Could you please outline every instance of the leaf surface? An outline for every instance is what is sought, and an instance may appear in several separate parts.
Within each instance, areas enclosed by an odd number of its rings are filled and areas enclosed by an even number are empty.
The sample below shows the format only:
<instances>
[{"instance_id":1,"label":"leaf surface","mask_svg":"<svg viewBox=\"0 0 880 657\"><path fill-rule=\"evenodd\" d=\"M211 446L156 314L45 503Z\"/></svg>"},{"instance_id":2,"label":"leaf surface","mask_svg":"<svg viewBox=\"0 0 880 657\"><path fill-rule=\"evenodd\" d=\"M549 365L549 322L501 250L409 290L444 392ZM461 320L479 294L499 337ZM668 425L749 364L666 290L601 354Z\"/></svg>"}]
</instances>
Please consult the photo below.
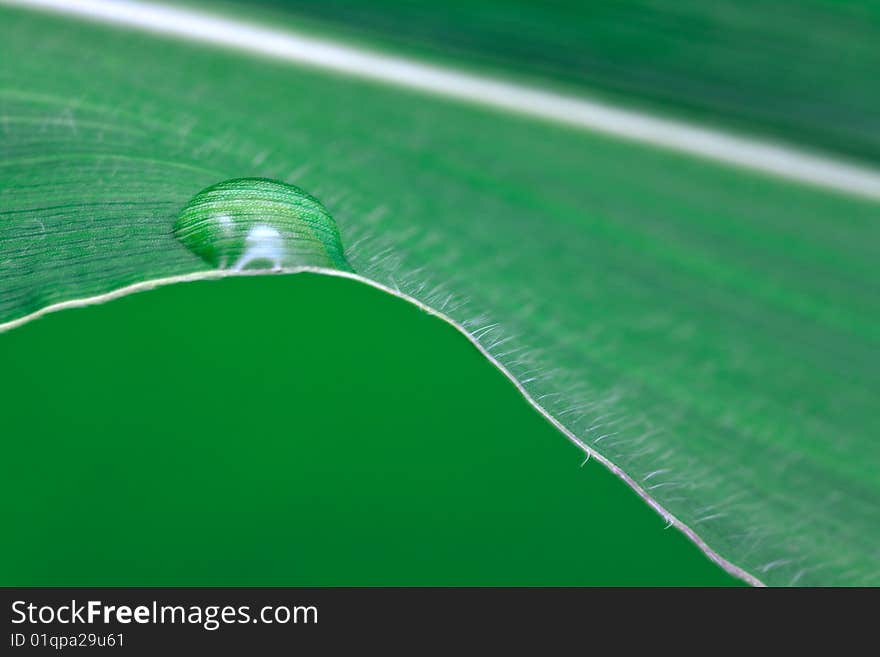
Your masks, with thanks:
<instances>
[{"instance_id":1,"label":"leaf surface","mask_svg":"<svg viewBox=\"0 0 880 657\"><path fill-rule=\"evenodd\" d=\"M877 584L880 504L877 398L880 363L877 204L567 127L357 79L180 40L4 7L0 14L4 56L0 65L0 323L10 324L53 306L163 279L212 276L211 266L176 241L171 230L180 208L199 190L230 177L269 177L298 185L322 201L338 223L350 265L359 276L435 310L461 326L522 388L531 401L575 441L600 459L725 567L749 581L773 584Z\"/></svg>"},{"instance_id":2,"label":"leaf surface","mask_svg":"<svg viewBox=\"0 0 880 657\"><path fill-rule=\"evenodd\" d=\"M405 0L358 1L262 0L247 5L250 12L265 4L267 21L286 21L291 11L316 29L344 30L349 38L375 42L425 58L456 59L489 69L570 87L662 110L672 109L710 123L731 125L798 143L812 144L876 161L880 156L880 86L869 83L880 66L880 4L875 0L855 2L803 1L679 0L665 3L654 0L613 0L534 2L527 0L486 0L476 5L465 0L420 4ZM232 2L230 11L241 9Z\"/></svg>"}]
</instances>

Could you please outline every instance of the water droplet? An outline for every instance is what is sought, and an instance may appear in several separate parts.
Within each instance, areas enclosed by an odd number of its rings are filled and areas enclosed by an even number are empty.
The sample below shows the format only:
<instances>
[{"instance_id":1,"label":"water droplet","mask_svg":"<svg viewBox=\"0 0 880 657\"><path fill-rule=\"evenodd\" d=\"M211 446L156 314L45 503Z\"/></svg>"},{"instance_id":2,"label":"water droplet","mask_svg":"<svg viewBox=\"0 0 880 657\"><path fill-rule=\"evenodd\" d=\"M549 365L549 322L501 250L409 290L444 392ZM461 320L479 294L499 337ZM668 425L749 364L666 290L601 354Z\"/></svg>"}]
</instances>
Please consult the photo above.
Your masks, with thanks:
<instances>
[{"instance_id":1,"label":"water droplet","mask_svg":"<svg viewBox=\"0 0 880 657\"><path fill-rule=\"evenodd\" d=\"M334 220L319 201L296 186L264 178L237 178L218 183L199 192L181 210L174 225L174 235L189 249L217 268L239 271L246 269L276 269L309 266L351 270L344 254L338 229Z\"/></svg>"}]
</instances>

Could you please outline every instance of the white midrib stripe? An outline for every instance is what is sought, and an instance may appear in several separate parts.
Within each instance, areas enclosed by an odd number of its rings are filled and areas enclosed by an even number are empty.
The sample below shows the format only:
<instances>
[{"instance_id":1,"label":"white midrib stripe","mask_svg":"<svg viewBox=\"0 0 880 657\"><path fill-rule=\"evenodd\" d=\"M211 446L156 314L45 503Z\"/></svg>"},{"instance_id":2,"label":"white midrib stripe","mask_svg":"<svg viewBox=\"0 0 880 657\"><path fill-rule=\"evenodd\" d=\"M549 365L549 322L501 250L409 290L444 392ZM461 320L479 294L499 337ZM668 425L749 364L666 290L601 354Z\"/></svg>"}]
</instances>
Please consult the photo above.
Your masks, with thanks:
<instances>
[{"instance_id":1,"label":"white midrib stripe","mask_svg":"<svg viewBox=\"0 0 880 657\"><path fill-rule=\"evenodd\" d=\"M220 45L296 63L517 113L677 151L711 160L857 196L880 200L880 171L789 146L780 145L618 107L603 102L565 95L346 45L333 41L241 22L199 11L128 0L0 0L2 3L40 8L193 40Z\"/></svg>"}]
</instances>

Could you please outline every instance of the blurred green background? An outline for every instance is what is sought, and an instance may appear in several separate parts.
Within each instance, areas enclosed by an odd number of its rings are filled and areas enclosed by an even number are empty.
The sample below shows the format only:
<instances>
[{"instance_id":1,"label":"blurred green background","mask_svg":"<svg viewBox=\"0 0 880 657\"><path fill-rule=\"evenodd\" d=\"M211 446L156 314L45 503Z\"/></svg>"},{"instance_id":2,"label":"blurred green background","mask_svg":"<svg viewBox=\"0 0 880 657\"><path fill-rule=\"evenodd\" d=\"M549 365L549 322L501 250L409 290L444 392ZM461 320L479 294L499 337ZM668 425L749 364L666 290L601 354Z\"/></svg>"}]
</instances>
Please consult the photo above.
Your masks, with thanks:
<instances>
[{"instance_id":1,"label":"blurred green background","mask_svg":"<svg viewBox=\"0 0 880 657\"><path fill-rule=\"evenodd\" d=\"M598 463L580 467L582 454L532 409L507 380L453 328L404 302L356 282L310 275L234 279L171 286L93 307L56 313L0 336L4 453L0 463L2 540L0 551L0 585L734 585L739 583L713 564Z\"/></svg>"},{"instance_id":2,"label":"blurred green background","mask_svg":"<svg viewBox=\"0 0 880 657\"><path fill-rule=\"evenodd\" d=\"M453 329L398 300L350 281L296 275L165 287L98 307L60 313L0 336L4 430L2 518L5 527L0 584L201 584L212 585L480 584L737 585L597 463L580 468L581 454L529 407L508 381ZM880 159L880 85L868 84L880 66L880 2L683 0L425 2L418 0L257 0L193 0L178 4L206 7L261 22L576 94L868 161Z\"/></svg>"},{"instance_id":3,"label":"blurred green background","mask_svg":"<svg viewBox=\"0 0 880 657\"><path fill-rule=\"evenodd\" d=\"M578 95L582 93L639 108L842 154L869 162L880 160L880 85L871 83L880 67L880 2L876 0L483 0L447 0L440 2L417 0L188 0L184 4L194 3L312 32L326 30L327 34L438 62L518 78L545 88L548 84Z\"/></svg>"}]
</instances>

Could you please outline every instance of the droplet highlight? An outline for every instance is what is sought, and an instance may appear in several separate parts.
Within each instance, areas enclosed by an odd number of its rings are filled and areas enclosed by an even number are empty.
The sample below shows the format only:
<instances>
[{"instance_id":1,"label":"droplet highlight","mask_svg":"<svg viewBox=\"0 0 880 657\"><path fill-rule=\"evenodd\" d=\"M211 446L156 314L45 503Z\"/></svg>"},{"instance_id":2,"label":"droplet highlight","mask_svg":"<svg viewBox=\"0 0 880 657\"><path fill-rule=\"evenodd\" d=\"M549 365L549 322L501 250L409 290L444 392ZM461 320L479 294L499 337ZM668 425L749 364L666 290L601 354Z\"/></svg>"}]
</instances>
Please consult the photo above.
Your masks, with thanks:
<instances>
[{"instance_id":1,"label":"droplet highlight","mask_svg":"<svg viewBox=\"0 0 880 657\"><path fill-rule=\"evenodd\" d=\"M293 185L265 178L237 178L215 184L199 192L181 209L173 229L175 237L189 249L217 268L238 271L249 269L280 269L312 266L352 271L345 257L338 228L333 218L319 201L303 190Z\"/></svg>"}]
</instances>

